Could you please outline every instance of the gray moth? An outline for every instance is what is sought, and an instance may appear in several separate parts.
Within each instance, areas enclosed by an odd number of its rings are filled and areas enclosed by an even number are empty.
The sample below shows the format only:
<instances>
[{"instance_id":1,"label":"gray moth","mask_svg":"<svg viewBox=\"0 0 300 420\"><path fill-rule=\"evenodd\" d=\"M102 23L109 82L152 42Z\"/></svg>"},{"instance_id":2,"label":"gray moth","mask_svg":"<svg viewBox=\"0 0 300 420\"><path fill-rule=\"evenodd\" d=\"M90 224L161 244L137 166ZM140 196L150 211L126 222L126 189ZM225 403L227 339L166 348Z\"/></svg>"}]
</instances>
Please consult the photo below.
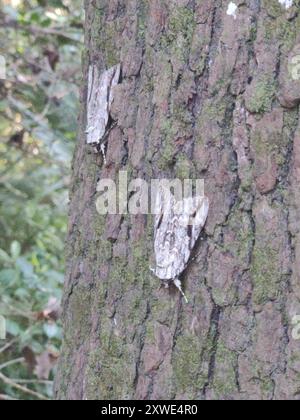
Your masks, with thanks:
<instances>
[{"instance_id":1,"label":"gray moth","mask_svg":"<svg viewBox=\"0 0 300 420\"><path fill-rule=\"evenodd\" d=\"M203 228L206 222L209 210L209 201L207 197L201 196L196 196L177 201L170 191L160 187L157 194L155 213L154 242L154 247L156 262L156 267L153 271L157 277L165 283L167 288L171 281L181 292L187 301L186 296L184 295L179 277L187 267L193 250Z\"/></svg>"},{"instance_id":2,"label":"gray moth","mask_svg":"<svg viewBox=\"0 0 300 420\"><path fill-rule=\"evenodd\" d=\"M114 98L114 87L119 83L121 71L121 65L119 64L101 73L98 66L92 63L89 68L88 79L87 119L87 125L86 129L87 139L87 144L92 145L101 150L105 159L105 136L107 132L111 108Z\"/></svg>"}]
</instances>

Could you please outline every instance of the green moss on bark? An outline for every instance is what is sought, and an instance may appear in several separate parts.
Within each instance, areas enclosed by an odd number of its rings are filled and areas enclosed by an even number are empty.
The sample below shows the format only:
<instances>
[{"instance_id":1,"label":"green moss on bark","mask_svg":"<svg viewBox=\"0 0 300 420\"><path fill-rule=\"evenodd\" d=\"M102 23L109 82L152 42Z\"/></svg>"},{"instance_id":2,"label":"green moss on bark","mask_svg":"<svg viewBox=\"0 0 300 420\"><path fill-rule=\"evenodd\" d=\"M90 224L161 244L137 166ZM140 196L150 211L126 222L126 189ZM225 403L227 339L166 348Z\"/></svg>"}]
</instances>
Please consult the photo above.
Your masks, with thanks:
<instances>
[{"instance_id":1,"label":"green moss on bark","mask_svg":"<svg viewBox=\"0 0 300 420\"><path fill-rule=\"evenodd\" d=\"M254 301L257 305L261 305L272 299L273 300L277 298L280 292L279 286L281 281L281 276L278 265L278 252L269 246L265 246L261 247L258 243L254 250L253 257L253 261L251 269L254 290L253 291L253 297Z\"/></svg>"},{"instance_id":2,"label":"green moss on bark","mask_svg":"<svg viewBox=\"0 0 300 420\"><path fill-rule=\"evenodd\" d=\"M252 91L248 99L246 104L249 111L253 113L259 114L263 114L272 110L272 104L275 98L276 91L277 85L272 76L265 75L262 76L256 81Z\"/></svg>"},{"instance_id":3,"label":"green moss on bark","mask_svg":"<svg viewBox=\"0 0 300 420\"><path fill-rule=\"evenodd\" d=\"M192 10L187 7L176 7L171 10L168 26L166 33L162 36L161 40L161 44L162 48L175 55L180 59L184 61L188 58L194 30L196 24L194 14Z\"/></svg>"},{"instance_id":4,"label":"green moss on bark","mask_svg":"<svg viewBox=\"0 0 300 420\"><path fill-rule=\"evenodd\" d=\"M173 363L174 377L178 391L183 393L190 394L191 398L195 398L195 393L199 392L200 393L204 386L207 379L206 375L201 375L201 353L202 347L199 340L196 336L185 334L179 337L173 354Z\"/></svg>"},{"instance_id":5,"label":"green moss on bark","mask_svg":"<svg viewBox=\"0 0 300 420\"><path fill-rule=\"evenodd\" d=\"M222 342L219 341L215 358L215 372L213 382L213 389L216 399L229 399L238 392L237 380L236 375L236 370L238 362L236 354L228 349Z\"/></svg>"}]
</instances>

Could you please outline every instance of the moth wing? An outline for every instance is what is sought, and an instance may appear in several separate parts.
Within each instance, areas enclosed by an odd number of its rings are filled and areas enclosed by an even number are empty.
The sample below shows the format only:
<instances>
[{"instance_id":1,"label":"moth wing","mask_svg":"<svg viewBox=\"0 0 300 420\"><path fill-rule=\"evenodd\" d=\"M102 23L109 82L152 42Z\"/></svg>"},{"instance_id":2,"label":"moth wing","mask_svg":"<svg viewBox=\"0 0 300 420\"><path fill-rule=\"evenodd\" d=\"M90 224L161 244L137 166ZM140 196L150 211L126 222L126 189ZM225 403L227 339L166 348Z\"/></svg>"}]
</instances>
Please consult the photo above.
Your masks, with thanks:
<instances>
[{"instance_id":1,"label":"moth wing","mask_svg":"<svg viewBox=\"0 0 300 420\"><path fill-rule=\"evenodd\" d=\"M87 137L87 144L94 144L99 142L99 138L97 134L98 130L96 126L98 125L97 118L96 113L97 115L97 110L96 106L97 102L98 86L99 81L101 77L98 66L93 64L89 66L88 77L88 89L87 112L87 125L86 129Z\"/></svg>"},{"instance_id":2,"label":"moth wing","mask_svg":"<svg viewBox=\"0 0 300 420\"><path fill-rule=\"evenodd\" d=\"M194 220L193 227L194 225L196 229L201 231L205 225L208 216L209 210L210 205L209 200L207 197L196 197L197 201L197 207L196 214Z\"/></svg>"},{"instance_id":3,"label":"moth wing","mask_svg":"<svg viewBox=\"0 0 300 420\"><path fill-rule=\"evenodd\" d=\"M192 222L191 229L191 237L190 244L191 250L193 249L207 220L210 205L209 203L209 199L206 197L196 197L196 201L197 209L195 215L195 216L191 222Z\"/></svg>"},{"instance_id":4,"label":"moth wing","mask_svg":"<svg viewBox=\"0 0 300 420\"><path fill-rule=\"evenodd\" d=\"M181 252L182 262L180 266L181 272L185 270L191 255L191 253L195 245L206 222L208 216L209 208L209 201L207 197L197 196L197 197L185 199L182 204L182 213L180 217L181 235Z\"/></svg>"},{"instance_id":5,"label":"moth wing","mask_svg":"<svg viewBox=\"0 0 300 420\"><path fill-rule=\"evenodd\" d=\"M173 267L176 256L174 253L173 241L172 240L174 229L173 222L174 224L174 214L175 198L170 192L165 189L160 187L157 192L155 210L155 241L154 245L156 261L156 268L155 272L156 276L162 280L173 280Z\"/></svg>"},{"instance_id":6,"label":"moth wing","mask_svg":"<svg viewBox=\"0 0 300 420\"><path fill-rule=\"evenodd\" d=\"M121 65L119 64L114 67L113 68L114 72L112 77L110 89L109 96L109 111L111 107L114 99L114 88L119 82L121 74Z\"/></svg>"},{"instance_id":7,"label":"moth wing","mask_svg":"<svg viewBox=\"0 0 300 420\"><path fill-rule=\"evenodd\" d=\"M158 232L158 230L162 222L164 213L163 211L164 207L164 202L162 192L163 191L159 188L156 194L155 209L154 214L155 212L155 237L157 236Z\"/></svg>"},{"instance_id":8,"label":"moth wing","mask_svg":"<svg viewBox=\"0 0 300 420\"><path fill-rule=\"evenodd\" d=\"M160 186L157 191L156 197L155 212L155 228L156 232L160 227L163 221L165 226L168 221L173 217L174 213L175 199L173 195L168 191L164 188Z\"/></svg>"},{"instance_id":9,"label":"moth wing","mask_svg":"<svg viewBox=\"0 0 300 420\"><path fill-rule=\"evenodd\" d=\"M109 118L109 110L113 100L112 83L117 84L119 80L121 68L120 65L112 67L104 72L100 75L99 69L97 65L94 64L89 67L88 88L87 122L87 144L99 144L105 133Z\"/></svg>"},{"instance_id":10,"label":"moth wing","mask_svg":"<svg viewBox=\"0 0 300 420\"><path fill-rule=\"evenodd\" d=\"M186 269L188 261L189 261L192 249L190 247L190 239L185 228L181 225L179 225L177 229L177 241L176 250L177 254L178 254L173 266L173 279L179 277L182 272Z\"/></svg>"}]
</instances>

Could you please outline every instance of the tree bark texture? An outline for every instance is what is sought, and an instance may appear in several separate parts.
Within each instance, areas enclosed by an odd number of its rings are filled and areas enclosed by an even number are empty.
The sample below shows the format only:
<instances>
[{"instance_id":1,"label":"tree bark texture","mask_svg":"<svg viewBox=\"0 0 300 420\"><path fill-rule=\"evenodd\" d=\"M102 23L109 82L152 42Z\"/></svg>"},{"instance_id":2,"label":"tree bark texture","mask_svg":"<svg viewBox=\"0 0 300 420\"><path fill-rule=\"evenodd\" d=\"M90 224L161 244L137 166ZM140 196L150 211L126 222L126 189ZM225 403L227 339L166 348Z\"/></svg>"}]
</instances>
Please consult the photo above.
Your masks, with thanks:
<instances>
[{"instance_id":1,"label":"tree bark texture","mask_svg":"<svg viewBox=\"0 0 300 420\"><path fill-rule=\"evenodd\" d=\"M300 17L298 3L287 9L277 0L236 0L236 15L228 14L229 0L86 0L86 48L83 56L84 74L79 140L74 160L67 253L67 271L64 296L64 341L55 386L57 399L227 399L244 400L300 399L300 342L293 338L293 317L300 314L300 226L299 221L300 199L300 131L299 118L300 84L290 65L300 52ZM153 218L149 216L99 216L95 206L97 181L102 178L117 179L119 170L127 170L130 179L175 178L205 178L205 193L210 198L210 211L203 239L197 248L197 258L190 263L183 282L190 302L187 306L176 289L165 290L149 270L153 260ZM89 63L98 63L104 70L122 62L122 80L115 92L112 114L117 124L109 134L106 167L86 143L85 127L86 117L87 75Z\"/></svg>"}]
</instances>

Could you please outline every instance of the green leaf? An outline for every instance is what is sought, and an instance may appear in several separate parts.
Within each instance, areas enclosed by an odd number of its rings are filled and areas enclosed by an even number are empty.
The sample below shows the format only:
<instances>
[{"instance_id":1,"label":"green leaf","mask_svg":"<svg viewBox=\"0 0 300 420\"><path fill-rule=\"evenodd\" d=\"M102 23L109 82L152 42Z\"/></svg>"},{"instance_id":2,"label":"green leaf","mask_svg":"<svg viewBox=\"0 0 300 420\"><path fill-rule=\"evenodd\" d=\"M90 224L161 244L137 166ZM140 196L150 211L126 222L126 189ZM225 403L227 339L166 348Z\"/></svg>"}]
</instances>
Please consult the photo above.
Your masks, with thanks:
<instances>
[{"instance_id":1,"label":"green leaf","mask_svg":"<svg viewBox=\"0 0 300 420\"><path fill-rule=\"evenodd\" d=\"M16 265L20 270L24 277L28 278L33 276L34 274L34 269L32 264L25 259L26 258L20 257L22 258L18 258L16 262Z\"/></svg>"},{"instance_id":2,"label":"green leaf","mask_svg":"<svg viewBox=\"0 0 300 420\"><path fill-rule=\"evenodd\" d=\"M0 285L6 287L12 287L17 280L18 280L19 274L16 270L12 269L7 269L0 271Z\"/></svg>"},{"instance_id":3,"label":"green leaf","mask_svg":"<svg viewBox=\"0 0 300 420\"><path fill-rule=\"evenodd\" d=\"M41 21L41 26L46 27L50 27L52 23L52 20L50 18L46 18Z\"/></svg>"},{"instance_id":4,"label":"green leaf","mask_svg":"<svg viewBox=\"0 0 300 420\"><path fill-rule=\"evenodd\" d=\"M14 260L15 260L20 256L21 252L21 244L17 241L13 241L10 248L11 255Z\"/></svg>"},{"instance_id":5,"label":"green leaf","mask_svg":"<svg viewBox=\"0 0 300 420\"><path fill-rule=\"evenodd\" d=\"M8 333L14 337L15 337L21 334L21 330L22 331L18 323L9 319L7 319L6 322L6 329L7 333Z\"/></svg>"},{"instance_id":6,"label":"green leaf","mask_svg":"<svg viewBox=\"0 0 300 420\"><path fill-rule=\"evenodd\" d=\"M39 23L40 21L40 14L38 12L34 12L30 14L29 19L32 23Z\"/></svg>"},{"instance_id":7,"label":"green leaf","mask_svg":"<svg viewBox=\"0 0 300 420\"><path fill-rule=\"evenodd\" d=\"M28 290L24 288L20 288L15 291L14 296L20 300L23 301L27 299L29 300L31 296Z\"/></svg>"},{"instance_id":8,"label":"green leaf","mask_svg":"<svg viewBox=\"0 0 300 420\"><path fill-rule=\"evenodd\" d=\"M57 335L59 331L59 330L56 324L48 323L49 324L44 324L44 326L43 328L45 333L49 339L55 338Z\"/></svg>"},{"instance_id":9,"label":"green leaf","mask_svg":"<svg viewBox=\"0 0 300 420\"><path fill-rule=\"evenodd\" d=\"M5 263L9 263L11 262L11 258L4 250L0 249L0 261Z\"/></svg>"}]
</instances>

